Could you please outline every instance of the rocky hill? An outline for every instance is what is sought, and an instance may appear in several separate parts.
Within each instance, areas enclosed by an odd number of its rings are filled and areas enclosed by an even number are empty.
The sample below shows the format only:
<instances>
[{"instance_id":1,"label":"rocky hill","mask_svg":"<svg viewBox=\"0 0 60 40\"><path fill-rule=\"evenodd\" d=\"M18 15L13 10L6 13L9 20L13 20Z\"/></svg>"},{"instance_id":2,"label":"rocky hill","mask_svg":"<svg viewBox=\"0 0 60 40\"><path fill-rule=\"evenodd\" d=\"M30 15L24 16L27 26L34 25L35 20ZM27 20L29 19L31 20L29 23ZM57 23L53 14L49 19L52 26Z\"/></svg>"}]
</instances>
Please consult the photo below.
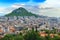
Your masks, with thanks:
<instances>
[{"instance_id":1,"label":"rocky hill","mask_svg":"<svg viewBox=\"0 0 60 40\"><path fill-rule=\"evenodd\" d=\"M4 16L39 16L37 15L27 11L25 8L20 7L20 8L14 10L10 13Z\"/></svg>"}]
</instances>

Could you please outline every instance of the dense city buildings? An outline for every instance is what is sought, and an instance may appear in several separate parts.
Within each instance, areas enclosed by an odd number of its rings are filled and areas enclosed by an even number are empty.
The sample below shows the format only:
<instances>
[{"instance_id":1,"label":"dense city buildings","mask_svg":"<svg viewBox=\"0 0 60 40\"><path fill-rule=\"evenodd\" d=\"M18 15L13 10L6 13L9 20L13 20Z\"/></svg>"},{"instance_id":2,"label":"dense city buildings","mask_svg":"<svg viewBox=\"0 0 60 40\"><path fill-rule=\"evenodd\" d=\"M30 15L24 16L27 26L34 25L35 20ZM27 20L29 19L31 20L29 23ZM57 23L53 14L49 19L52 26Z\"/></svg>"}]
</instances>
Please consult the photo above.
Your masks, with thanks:
<instances>
[{"instance_id":1,"label":"dense city buildings","mask_svg":"<svg viewBox=\"0 0 60 40\"><path fill-rule=\"evenodd\" d=\"M52 27L59 29L60 29L59 25L60 23L59 24L59 19L58 18L50 17L40 17L28 16L21 16L15 17L17 16L11 17L6 17L2 16L4 17L0 17L0 34L4 33L3 34L9 33L14 34L12 33L17 33L19 31L23 30L24 28L28 28L28 30L31 30L32 27L35 27L33 28L37 27L39 31L43 29L52 30L54 28Z\"/></svg>"}]
</instances>

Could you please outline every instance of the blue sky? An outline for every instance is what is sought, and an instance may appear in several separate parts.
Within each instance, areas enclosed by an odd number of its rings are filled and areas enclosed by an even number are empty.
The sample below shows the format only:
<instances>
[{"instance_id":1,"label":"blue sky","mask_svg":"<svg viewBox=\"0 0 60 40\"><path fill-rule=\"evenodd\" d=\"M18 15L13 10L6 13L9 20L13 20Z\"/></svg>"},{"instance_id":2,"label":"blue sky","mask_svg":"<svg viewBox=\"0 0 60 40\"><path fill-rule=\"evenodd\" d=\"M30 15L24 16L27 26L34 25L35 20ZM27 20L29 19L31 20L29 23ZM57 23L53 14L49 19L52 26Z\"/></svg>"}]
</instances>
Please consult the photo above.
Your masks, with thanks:
<instances>
[{"instance_id":1,"label":"blue sky","mask_svg":"<svg viewBox=\"0 0 60 40\"><path fill-rule=\"evenodd\" d=\"M2 2L6 3L10 3L21 2L27 2L31 1L36 2L44 2L46 0L0 0L1 3L4 3Z\"/></svg>"},{"instance_id":2,"label":"blue sky","mask_svg":"<svg viewBox=\"0 0 60 40\"><path fill-rule=\"evenodd\" d=\"M19 3L23 4L24 3L30 5L28 4L33 4L33 5L44 2L46 0L0 0L0 7L7 7L13 5L11 4Z\"/></svg>"},{"instance_id":3,"label":"blue sky","mask_svg":"<svg viewBox=\"0 0 60 40\"><path fill-rule=\"evenodd\" d=\"M46 1L44 0L0 0L0 3L4 5L16 3L26 3L32 1L30 2L36 3L40 3Z\"/></svg>"}]
</instances>

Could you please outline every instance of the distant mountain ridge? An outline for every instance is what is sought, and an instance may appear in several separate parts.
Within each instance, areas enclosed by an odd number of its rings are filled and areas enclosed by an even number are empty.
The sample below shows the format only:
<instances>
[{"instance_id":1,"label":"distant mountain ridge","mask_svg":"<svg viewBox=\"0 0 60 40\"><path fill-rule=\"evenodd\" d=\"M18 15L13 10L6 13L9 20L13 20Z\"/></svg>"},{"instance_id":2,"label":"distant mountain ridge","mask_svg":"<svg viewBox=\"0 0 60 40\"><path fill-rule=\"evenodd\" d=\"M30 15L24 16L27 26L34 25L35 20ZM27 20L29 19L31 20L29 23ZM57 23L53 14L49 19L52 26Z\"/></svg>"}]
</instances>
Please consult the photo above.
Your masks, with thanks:
<instances>
[{"instance_id":1,"label":"distant mountain ridge","mask_svg":"<svg viewBox=\"0 0 60 40\"><path fill-rule=\"evenodd\" d=\"M20 8L14 10L10 13L5 15L6 16L39 16L37 15L27 11L25 8L20 7Z\"/></svg>"}]
</instances>

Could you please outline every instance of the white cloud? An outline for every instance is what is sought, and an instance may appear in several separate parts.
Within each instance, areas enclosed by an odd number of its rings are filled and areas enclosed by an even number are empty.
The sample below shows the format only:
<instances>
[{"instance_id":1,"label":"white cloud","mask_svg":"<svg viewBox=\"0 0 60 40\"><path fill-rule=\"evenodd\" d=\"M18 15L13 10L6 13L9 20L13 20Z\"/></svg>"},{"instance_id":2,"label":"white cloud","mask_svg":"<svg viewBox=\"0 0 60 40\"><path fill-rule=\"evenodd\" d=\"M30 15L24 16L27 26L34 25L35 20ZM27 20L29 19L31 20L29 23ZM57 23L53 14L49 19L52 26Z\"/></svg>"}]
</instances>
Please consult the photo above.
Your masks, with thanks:
<instances>
[{"instance_id":1,"label":"white cloud","mask_svg":"<svg viewBox=\"0 0 60 40\"><path fill-rule=\"evenodd\" d=\"M16 3L14 4L10 7L17 8L22 7L26 4L22 4Z\"/></svg>"},{"instance_id":2,"label":"white cloud","mask_svg":"<svg viewBox=\"0 0 60 40\"><path fill-rule=\"evenodd\" d=\"M0 13L2 13L6 14L10 12L13 8L6 8L0 7Z\"/></svg>"},{"instance_id":3,"label":"white cloud","mask_svg":"<svg viewBox=\"0 0 60 40\"><path fill-rule=\"evenodd\" d=\"M50 9L42 9L38 12L40 12L40 15L48 16L53 17L60 17L60 8L52 8Z\"/></svg>"},{"instance_id":4,"label":"white cloud","mask_svg":"<svg viewBox=\"0 0 60 40\"><path fill-rule=\"evenodd\" d=\"M60 7L60 0L46 0L46 1L39 6L43 7Z\"/></svg>"},{"instance_id":5,"label":"white cloud","mask_svg":"<svg viewBox=\"0 0 60 40\"><path fill-rule=\"evenodd\" d=\"M2 13L7 14L11 12L15 9L21 7L22 7L26 4L21 4L15 3L17 4L12 4L11 6L6 8L2 7L0 7L0 13Z\"/></svg>"},{"instance_id":6,"label":"white cloud","mask_svg":"<svg viewBox=\"0 0 60 40\"><path fill-rule=\"evenodd\" d=\"M0 16L2 16L8 13L10 12L5 8L3 7L0 7Z\"/></svg>"},{"instance_id":7,"label":"white cloud","mask_svg":"<svg viewBox=\"0 0 60 40\"><path fill-rule=\"evenodd\" d=\"M44 8L42 9L39 10L40 14L38 15L43 15L53 17L60 17L60 0L46 0L45 3L41 3L39 6L39 8Z\"/></svg>"},{"instance_id":8,"label":"white cloud","mask_svg":"<svg viewBox=\"0 0 60 40\"><path fill-rule=\"evenodd\" d=\"M0 8L0 13L3 13L3 10L6 8L0 7Z\"/></svg>"}]
</instances>

